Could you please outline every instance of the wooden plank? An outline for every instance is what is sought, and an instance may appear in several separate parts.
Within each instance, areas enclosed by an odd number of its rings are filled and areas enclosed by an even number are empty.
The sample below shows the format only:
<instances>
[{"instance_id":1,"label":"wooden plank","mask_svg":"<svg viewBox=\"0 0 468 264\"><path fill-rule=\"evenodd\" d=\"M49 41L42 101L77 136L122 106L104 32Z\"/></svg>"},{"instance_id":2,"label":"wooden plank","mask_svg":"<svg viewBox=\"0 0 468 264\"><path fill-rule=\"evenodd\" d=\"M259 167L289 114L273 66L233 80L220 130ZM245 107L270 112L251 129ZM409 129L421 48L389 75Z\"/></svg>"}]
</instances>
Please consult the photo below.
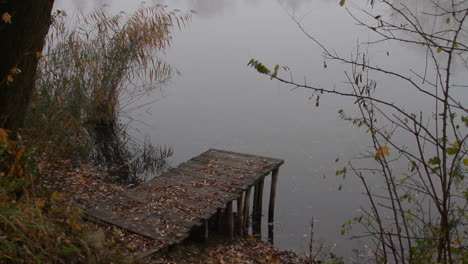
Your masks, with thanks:
<instances>
[{"instance_id":1,"label":"wooden plank","mask_svg":"<svg viewBox=\"0 0 468 264\"><path fill-rule=\"evenodd\" d=\"M229 157L236 158L241 157L252 158L256 158L260 159L267 160L281 164L285 163L284 162L284 160L263 156L256 155L244 153L230 151L217 149L211 149L204 153L213 153L216 155L225 155Z\"/></svg>"},{"instance_id":2,"label":"wooden plank","mask_svg":"<svg viewBox=\"0 0 468 264\"><path fill-rule=\"evenodd\" d=\"M226 164L215 162L201 161L192 159L186 162L182 163L180 167L188 167L195 170L197 172L201 172L213 175L213 177L230 179L234 179L247 185L256 181L259 177L263 176L267 172L261 171L261 172L250 170L241 169L228 166Z\"/></svg>"},{"instance_id":3,"label":"wooden plank","mask_svg":"<svg viewBox=\"0 0 468 264\"><path fill-rule=\"evenodd\" d=\"M236 182L231 180L227 180L223 179L213 178L212 175L201 173L194 172L190 172L189 169L185 168L177 168L179 169L173 171L176 173L185 174L189 173L202 181L215 182L210 184L215 185L216 185L218 189L217 190L224 193L228 195L234 199L237 197L237 193L240 192L242 186L241 183Z\"/></svg>"},{"instance_id":4,"label":"wooden plank","mask_svg":"<svg viewBox=\"0 0 468 264\"><path fill-rule=\"evenodd\" d=\"M218 181L221 183L232 185L237 185L243 188L250 185L258 179L262 174L255 173L243 174L238 173L235 171L223 171L222 167L218 168L214 167L208 167L203 164L199 162L194 161L190 161L182 164L176 169L172 170L175 172L183 172L189 174L194 177L202 177L208 180Z\"/></svg>"},{"instance_id":5,"label":"wooden plank","mask_svg":"<svg viewBox=\"0 0 468 264\"><path fill-rule=\"evenodd\" d=\"M280 164L275 162L261 161L235 160L237 159L223 159L215 156L206 155L202 156L199 156L191 159L192 161L196 161L203 162L207 164L214 164L220 166L224 166L228 168L238 169L248 171L253 171L262 173L266 173L280 166Z\"/></svg>"}]
</instances>

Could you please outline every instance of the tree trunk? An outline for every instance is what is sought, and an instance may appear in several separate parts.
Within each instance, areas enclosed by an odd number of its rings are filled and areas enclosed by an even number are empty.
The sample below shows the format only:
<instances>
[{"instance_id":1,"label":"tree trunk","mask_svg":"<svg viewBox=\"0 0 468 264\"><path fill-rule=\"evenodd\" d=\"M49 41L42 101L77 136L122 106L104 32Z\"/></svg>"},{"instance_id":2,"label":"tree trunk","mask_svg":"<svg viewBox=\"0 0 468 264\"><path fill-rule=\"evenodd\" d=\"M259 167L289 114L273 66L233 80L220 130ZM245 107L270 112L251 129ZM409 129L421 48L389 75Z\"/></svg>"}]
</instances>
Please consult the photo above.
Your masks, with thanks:
<instances>
[{"instance_id":1,"label":"tree trunk","mask_svg":"<svg viewBox=\"0 0 468 264\"><path fill-rule=\"evenodd\" d=\"M5 1L0 1L0 105L0 128L16 129L23 126L24 117L34 88L36 71L39 58L38 53L42 51L47 33L51 22L51 11L53 6L54 0L7 0ZM5 13L11 14L11 23L8 22L8 17Z\"/></svg>"}]
</instances>

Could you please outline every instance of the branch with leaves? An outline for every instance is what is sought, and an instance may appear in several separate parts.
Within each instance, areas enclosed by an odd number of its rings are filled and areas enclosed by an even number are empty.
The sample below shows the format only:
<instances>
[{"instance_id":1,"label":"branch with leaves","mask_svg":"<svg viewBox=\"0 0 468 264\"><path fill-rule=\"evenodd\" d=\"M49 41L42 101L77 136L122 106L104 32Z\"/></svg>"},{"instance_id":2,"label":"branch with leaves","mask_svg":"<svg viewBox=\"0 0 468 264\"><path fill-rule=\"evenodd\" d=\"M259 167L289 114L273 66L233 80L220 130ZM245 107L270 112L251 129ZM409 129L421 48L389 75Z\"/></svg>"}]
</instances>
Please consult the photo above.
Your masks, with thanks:
<instances>
[{"instance_id":1,"label":"branch with leaves","mask_svg":"<svg viewBox=\"0 0 468 264\"><path fill-rule=\"evenodd\" d=\"M324 67L328 67L326 60L350 65L350 69L345 75L347 80L345 88L327 88L296 81L289 68L276 65L272 70L254 58L247 64L261 73L294 89L300 88L312 90L318 107L320 98L324 94L346 97L352 99L358 110L356 115L348 115L342 110L337 111L341 118L367 130L372 143L372 150L346 164L364 186L364 192L370 204L362 209L363 214L350 220L343 226L342 234L349 232L354 224L362 224L367 232L354 237L371 237L374 242L374 259L379 263L461 263L466 257L466 249L468 245L467 221L468 191L466 180L468 169L468 117L465 102L454 94L454 87L466 87L467 84L454 83L454 75L468 73L467 60L468 53L466 19L468 15L468 1L432 1L434 12L430 13L414 10L401 1L374 0L369 3L370 8L352 7L342 0L338 4L344 7L357 23L375 33L381 39L360 44L365 45L377 45L382 42L414 45L426 52L426 62L421 74L416 71L400 72L383 68L371 63L368 54L359 51L348 59L324 45L303 27L300 20L292 17L302 32L323 51ZM404 82L421 96L433 102L430 112L422 110L416 113L410 112L403 107L377 95L377 80L372 79L372 74L382 74L395 80ZM383 189L377 189L369 184L368 177L378 175L382 178ZM361 168L355 165L362 159L373 160L374 167ZM455 63L466 66L461 73L453 71ZM423 25L422 20L434 21L432 26ZM346 175L346 168L337 171L337 175ZM376 5L386 8L380 12L372 8ZM402 137L413 139L410 144L403 142ZM361 16L370 18L362 21Z\"/></svg>"}]
</instances>

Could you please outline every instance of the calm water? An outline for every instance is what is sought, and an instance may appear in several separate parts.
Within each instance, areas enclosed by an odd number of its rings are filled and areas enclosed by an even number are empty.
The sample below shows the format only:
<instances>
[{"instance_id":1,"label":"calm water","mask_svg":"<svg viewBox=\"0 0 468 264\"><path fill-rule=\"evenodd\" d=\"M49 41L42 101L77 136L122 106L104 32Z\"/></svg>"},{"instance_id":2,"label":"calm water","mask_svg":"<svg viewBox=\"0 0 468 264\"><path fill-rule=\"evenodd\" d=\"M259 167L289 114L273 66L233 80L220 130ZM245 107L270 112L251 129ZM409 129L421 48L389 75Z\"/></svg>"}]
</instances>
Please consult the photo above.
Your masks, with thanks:
<instances>
[{"instance_id":1,"label":"calm water","mask_svg":"<svg viewBox=\"0 0 468 264\"><path fill-rule=\"evenodd\" d=\"M358 41L369 41L377 37L357 25L336 0L176 0L164 2L172 8L198 11L187 29L175 33L172 47L166 51L165 59L182 73L174 77L168 85L141 101L159 99L150 106L130 112L132 117L143 122L133 122L132 126L139 137L148 135L153 143L172 146L175 154L171 164L176 165L210 148L217 148L281 158L287 162L281 167L278 186L275 231L275 246L302 252L306 251L311 218L315 218L316 236L330 246L336 244L335 253L348 256L351 249L360 245L340 235L340 226L347 219L357 214L359 207L365 203L361 188L351 177L345 179L343 191L336 190L343 180L334 176L337 169L342 168L343 163L335 164L335 159L348 160L359 152L368 151L369 142L363 132L338 118L337 110L342 108L352 111L353 102L339 97L324 96L317 109L314 99L309 100L310 92L290 89L258 74L246 65L251 58L256 58L268 65L280 64L289 66L299 81L307 75L307 83L327 87L344 87L346 65L330 64L324 69L321 50L301 32L290 16L302 17L305 28L329 47L348 58ZM425 52L411 46L385 44L369 48L372 59L381 65L406 72L410 69L417 69L424 65ZM85 12L101 6L113 14L123 10L130 13L138 7L139 1L117 0L56 0L56 8L71 12L80 10ZM380 95L408 108L421 109L431 103L421 99L403 84L376 75L381 88ZM425 8L423 0L409 2L417 8ZM266 182L266 199L270 182ZM353 1L359 5L367 1ZM460 94L468 99L466 92Z\"/></svg>"}]
</instances>

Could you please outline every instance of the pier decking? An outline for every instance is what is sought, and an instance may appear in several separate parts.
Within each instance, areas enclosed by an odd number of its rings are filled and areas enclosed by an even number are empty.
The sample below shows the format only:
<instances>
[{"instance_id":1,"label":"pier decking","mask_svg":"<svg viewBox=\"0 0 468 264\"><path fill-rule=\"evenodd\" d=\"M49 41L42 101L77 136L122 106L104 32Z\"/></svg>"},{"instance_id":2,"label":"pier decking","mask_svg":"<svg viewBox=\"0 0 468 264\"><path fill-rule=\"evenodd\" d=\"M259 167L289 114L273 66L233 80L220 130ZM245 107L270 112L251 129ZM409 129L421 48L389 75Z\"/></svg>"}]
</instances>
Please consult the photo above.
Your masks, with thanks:
<instances>
[{"instance_id":1,"label":"pier decking","mask_svg":"<svg viewBox=\"0 0 468 264\"><path fill-rule=\"evenodd\" d=\"M158 246L154 251L164 248L180 242L189 236L194 228L201 227L203 237L208 237L209 223L217 215L217 229L223 228L230 237L234 236L235 231L241 235L245 232L250 214L250 196L252 187L254 187L252 218L261 218L264 177L271 173L272 177L268 218L269 222L273 222L275 201L276 185L279 167L283 164L283 160L221 150L211 149L200 155L182 163L177 167L135 188L127 190L123 193L87 211L87 215L100 220L155 240ZM237 203L237 219L234 219L233 208L234 199Z\"/></svg>"}]
</instances>

